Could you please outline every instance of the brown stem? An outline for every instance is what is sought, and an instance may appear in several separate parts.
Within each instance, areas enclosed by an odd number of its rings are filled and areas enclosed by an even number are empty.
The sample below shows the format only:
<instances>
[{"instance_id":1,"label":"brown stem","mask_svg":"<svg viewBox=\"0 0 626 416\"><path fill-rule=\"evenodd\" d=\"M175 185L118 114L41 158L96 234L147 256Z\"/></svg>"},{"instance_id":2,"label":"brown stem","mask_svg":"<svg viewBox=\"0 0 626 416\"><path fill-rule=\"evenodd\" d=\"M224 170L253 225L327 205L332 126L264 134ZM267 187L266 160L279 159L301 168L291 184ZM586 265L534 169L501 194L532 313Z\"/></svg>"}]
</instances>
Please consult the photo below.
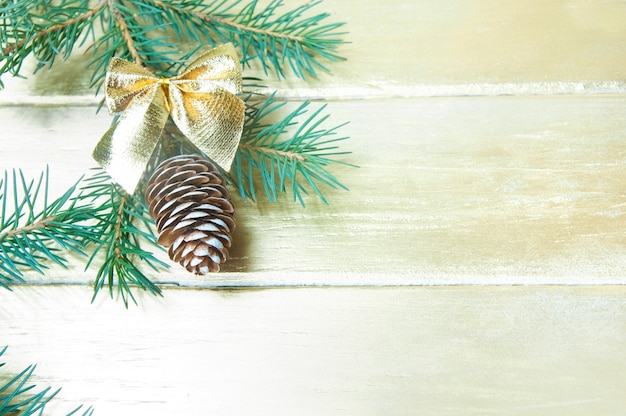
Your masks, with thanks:
<instances>
[{"instance_id":1,"label":"brown stem","mask_svg":"<svg viewBox=\"0 0 626 416\"><path fill-rule=\"evenodd\" d=\"M53 25L35 35L36 38L40 38L58 30L60 30L84 20L88 19L96 14L106 5L108 0L101 0L98 4L88 11L77 16L64 22ZM15 51L21 49L25 42L25 38L15 44L8 44L4 51L6 55Z\"/></svg>"},{"instance_id":2,"label":"brown stem","mask_svg":"<svg viewBox=\"0 0 626 416\"><path fill-rule=\"evenodd\" d=\"M119 209L118 207L116 222L114 228L114 241L117 243L122 239L122 234L124 209L129 197L129 194L125 193L120 202ZM115 250L115 255L118 259L123 257L120 245L116 243Z\"/></svg>"},{"instance_id":3,"label":"brown stem","mask_svg":"<svg viewBox=\"0 0 626 416\"><path fill-rule=\"evenodd\" d=\"M305 156L295 152L284 151L273 149L269 149L264 147L256 146L245 144L239 144L239 147L268 154L276 155L280 156L285 157L291 160L297 160L303 163L306 159Z\"/></svg>"},{"instance_id":4,"label":"brown stem","mask_svg":"<svg viewBox=\"0 0 626 416\"><path fill-rule=\"evenodd\" d=\"M66 21L52 26L45 30L39 33L37 36L44 36L54 31L59 30L79 22L79 21L87 19L99 12L99 10L103 8L106 3L106 0L102 0L101 2L97 4L94 8L84 13Z\"/></svg>"},{"instance_id":5,"label":"brown stem","mask_svg":"<svg viewBox=\"0 0 626 416\"><path fill-rule=\"evenodd\" d=\"M241 31L247 31L260 34L278 38L283 38L292 41L300 42L304 39L300 36L291 35L273 31L269 30L260 29L245 25L230 21L221 17L212 15L208 15L198 12L194 12L195 15L205 21L209 22L214 21L227 26L237 29Z\"/></svg>"},{"instance_id":6,"label":"brown stem","mask_svg":"<svg viewBox=\"0 0 626 416\"><path fill-rule=\"evenodd\" d=\"M192 14L201 20L210 23L216 22L229 27L242 31L246 31L278 38L287 39L291 41L301 42L304 39L300 36L291 35L269 30L261 29L231 21L219 16L207 14L198 11L187 12ZM181 10L175 7L165 3L160 0L153 0L153 4L164 9L171 9L181 13Z\"/></svg>"},{"instance_id":7,"label":"brown stem","mask_svg":"<svg viewBox=\"0 0 626 416\"><path fill-rule=\"evenodd\" d=\"M16 49L16 44L14 43L8 43L3 49L3 55L6 56L7 56L13 53Z\"/></svg>"},{"instance_id":8,"label":"brown stem","mask_svg":"<svg viewBox=\"0 0 626 416\"><path fill-rule=\"evenodd\" d=\"M51 222L56 218L53 216L49 216L33 223L7 231L4 237L10 238L15 236L24 232L29 232L38 229L43 229L47 227L49 222Z\"/></svg>"},{"instance_id":9,"label":"brown stem","mask_svg":"<svg viewBox=\"0 0 626 416\"><path fill-rule=\"evenodd\" d=\"M122 15L119 10L115 6L115 0L106 0L108 4L109 8L121 31L123 37L126 43L126 45L130 53L136 64L143 66L142 60L138 51L135 46L135 42L125 21Z\"/></svg>"}]
</instances>

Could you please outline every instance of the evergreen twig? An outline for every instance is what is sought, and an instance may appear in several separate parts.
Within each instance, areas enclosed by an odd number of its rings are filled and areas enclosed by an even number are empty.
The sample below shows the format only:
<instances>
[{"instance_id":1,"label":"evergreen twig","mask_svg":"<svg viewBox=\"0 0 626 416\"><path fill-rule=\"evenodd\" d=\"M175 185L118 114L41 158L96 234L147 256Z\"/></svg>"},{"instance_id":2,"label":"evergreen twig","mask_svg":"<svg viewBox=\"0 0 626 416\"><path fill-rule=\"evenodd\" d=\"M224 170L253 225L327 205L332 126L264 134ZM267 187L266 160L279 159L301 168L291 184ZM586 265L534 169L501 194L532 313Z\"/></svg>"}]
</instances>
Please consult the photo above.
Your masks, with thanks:
<instances>
[{"instance_id":1,"label":"evergreen twig","mask_svg":"<svg viewBox=\"0 0 626 416\"><path fill-rule=\"evenodd\" d=\"M4 374L0 373L0 416L19 415L23 416L38 415L42 415L50 401L59 393L60 389L52 391L50 386L36 392L37 385L29 383L37 365L29 365L22 371L16 375L8 379ZM76 415L77 416L84 406L80 405L69 413L66 416ZM90 406L81 413L82 416L88 416L93 414L93 410ZM0 348L0 357L4 354L8 347ZM0 362L0 367L4 367L5 363Z\"/></svg>"},{"instance_id":2,"label":"evergreen twig","mask_svg":"<svg viewBox=\"0 0 626 416\"><path fill-rule=\"evenodd\" d=\"M285 102L277 101L272 94L263 101L248 105L242 138L231 172L227 175L237 188L242 197L256 199L255 177L259 177L263 188L270 201L277 201L279 193L291 193L294 200L304 205L304 197L311 189L324 203L328 202L320 185L348 190L344 185L327 170L327 166L332 163L353 166L335 158L348 152L338 150L338 142L348 138L337 135L338 131L345 123L327 129L323 125L330 115L323 113L325 105L309 113L310 102L305 102L281 118L276 114L284 110Z\"/></svg>"},{"instance_id":3,"label":"evergreen twig","mask_svg":"<svg viewBox=\"0 0 626 416\"><path fill-rule=\"evenodd\" d=\"M324 113L325 104L314 110L310 109L312 104L307 101L290 111L286 109L287 102L277 100L273 94L268 97L250 94L246 98L246 116L241 140L230 172L223 172L229 183L236 187L242 198L258 199L258 188L259 183L269 201L277 202L282 194L291 194L294 201L305 204L305 196L311 191L325 203L329 204L324 191L324 187L349 189L328 171L328 166L332 164L356 167L337 158L350 152L339 150L339 143L348 137L338 135L339 129L348 123L344 123L328 128L324 127L330 115ZM157 162L175 154L201 152L186 139L169 119L164 136L157 151Z\"/></svg>"},{"instance_id":4,"label":"evergreen twig","mask_svg":"<svg viewBox=\"0 0 626 416\"><path fill-rule=\"evenodd\" d=\"M190 42L196 45L232 42L241 50L243 64L259 61L266 73L272 69L279 78L286 77L289 71L299 77L315 76L317 69L327 70L323 62L342 59L336 50L342 41L341 23L327 23L328 13L314 14L313 10L321 1L312 1L287 11L282 0L271 0L263 8L254 0L244 3L240 0L60 0L53 2L45 0L0 0L0 76L7 73L19 76L26 57L34 56L37 61L36 70L53 64L58 56L66 60L77 46L88 44L87 50L91 51L92 85L101 85L109 60L114 56L134 61L149 68L160 76L172 76L197 48L180 45ZM0 287L22 280L22 270L31 269L43 273L48 260L65 267L66 261L60 250L70 250L83 254L86 245L92 243L95 247L86 265L100 264L94 284L94 298L106 286L113 298L115 286L125 305L136 300L132 289L137 287L159 295L160 290L137 265L143 263L155 271L167 265L141 246L147 243L160 249L152 232L152 223L142 197L127 194L102 171L80 188L75 184L61 198L48 205L47 179L28 183L21 174L13 173L13 195L7 187L8 176L0 180ZM347 138L337 135L341 125L330 128L324 127L329 115L324 114L324 106L312 111L307 101L285 115L285 102L280 102L272 95L260 101L252 93L246 98L247 108L243 135L231 172L226 175L244 198L257 199L258 180L270 201L277 201L280 194L287 193L304 205L305 195L311 191L327 204L323 187L347 189L326 168L332 164L350 165L336 158L345 152L338 150L338 143ZM171 143L159 143L161 152L173 144L181 149L194 147L169 123L164 135ZM41 213L34 208L41 193L45 196ZM13 201L13 214L6 209L8 200ZM20 184L24 197L17 196ZM186 54L179 49L191 49Z\"/></svg>"},{"instance_id":5,"label":"evergreen twig","mask_svg":"<svg viewBox=\"0 0 626 416\"><path fill-rule=\"evenodd\" d=\"M239 45L245 64L255 59L260 61L266 74L272 68L280 79L286 76L285 68L289 66L297 77L316 76L316 69L328 70L320 58L330 61L342 60L336 49L342 43L341 36L346 33L338 31L345 23L326 23L329 13L306 16L321 0L309 2L282 13L283 0L273 0L264 7L258 8L258 0L252 0L236 12L232 10L241 5L242 1L216 1L210 2L181 0L168 2L157 0L152 0L153 5L170 19L172 29L178 34L184 33L190 39L206 39L212 42L230 42ZM160 15L154 24L163 24Z\"/></svg>"},{"instance_id":6,"label":"evergreen twig","mask_svg":"<svg viewBox=\"0 0 626 416\"><path fill-rule=\"evenodd\" d=\"M67 59L76 47L87 44L87 49L92 51L92 85L101 85L109 60L114 56L132 60L148 67L162 75L169 75L168 70L175 66L180 44L186 42L215 44L231 42L240 48L243 63L259 62L266 73L272 69L279 78L285 78L289 67L297 77L315 76L317 70L329 71L323 62L342 60L337 50L343 42L342 22L328 23L329 14L311 12L321 1L312 1L286 11L283 0L273 0L263 7L255 0L244 3L240 0L227 1L223 0L100 0L95 3L88 0L60 0L56 2L41 0L5 0L0 3L0 75L7 73L21 75L22 64L30 54L37 60L36 70L52 65L58 56Z\"/></svg>"},{"instance_id":7,"label":"evergreen twig","mask_svg":"<svg viewBox=\"0 0 626 416\"><path fill-rule=\"evenodd\" d=\"M168 266L151 253L141 248L142 244L150 244L162 250L152 232L152 221L142 199L125 193L118 185L112 183L109 176L102 171L83 182L79 181L69 188L60 198L50 201L48 194L48 169L35 180L27 181L21 171L13 171L11 184L7 185L9 176L7 171L0 180L0 286L9 289L11 285L23 280L23 273L28 269L44 274L50 261L65 268L68 262L66 255L67 250L86 256L87 245L92 244L94 248L87 262L87 268L101 260L97 254L103 251L103 258L94 282L94 299L102 288L107 286L112 297L115 286L125 305L131 300L136 303L132 290L136 287L146 290L153 294L161 294L160 289L141 270L137 264L144 263L154 270Z\"/></svg>"},{"instance_id":8,"label":"evergreen twig","mask_svg":"<svg viewBox=\"0 0 626 416\"><path fill-rule=\"evenodd\" d=\"M161 289L148 278L138 265L141 262L156 271L160 268L168 268L167 264L156 258L152 252L141 249L142 243L148 243L161 250L152 231L153 222L142 199L127 193L118 185L111 183L110 177L102 171L87 180L80 198L99 202L99 212L96 216L97 220L94 226L100 238L87 264L87 268L95 261L99 253L103 252L103 258L95 279L93 300L104 286L108 287L110 296L114 297L114 287L127 307L130 300L137 304L133 291L133 287L141 288L155 295L161 295Z\"/></svg>"},{"instance_id":9,"label":"evergreen twig","mask_svg":"<svg viewBox=\"0 0 626 416\"><path fill-rule=\"evenodd\" d=\"M0 178L0 287L8 287L8 285L22 280L23 270L34 270L42 274L48 268L47 261L51 261L65 268L67 261L61 251L69 250L85 256L84 248L87 243L94 241L97 237L92 228L85 223L92 218L95 208L90 204L81 203L76 199L78 181L57 199L50 202L48 188L49 175L47 169L35 180L27 181L22 172L13 170L10 185L8 172L4 172L4 178Z\"/></svg>"}]
</instances>

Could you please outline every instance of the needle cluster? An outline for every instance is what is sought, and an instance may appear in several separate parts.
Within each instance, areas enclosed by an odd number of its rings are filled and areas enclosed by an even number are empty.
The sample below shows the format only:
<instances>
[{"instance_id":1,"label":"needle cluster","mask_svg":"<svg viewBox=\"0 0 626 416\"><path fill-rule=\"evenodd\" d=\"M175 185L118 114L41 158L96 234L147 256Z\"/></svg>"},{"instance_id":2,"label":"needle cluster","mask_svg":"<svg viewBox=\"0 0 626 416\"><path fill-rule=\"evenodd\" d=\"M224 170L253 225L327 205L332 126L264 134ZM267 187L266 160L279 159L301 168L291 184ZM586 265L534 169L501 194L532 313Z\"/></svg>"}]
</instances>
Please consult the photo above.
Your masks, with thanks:
<instances>
[{"instance_id":1,"label":"needle cluster","mask_svg":"<svg viewBox=\"0 0 626 416\"><path fill-rule=\"evenodd\" d=\"M239 49L243 66L260 65L263 70L281 79L291 76L306 78L328 70L327 63L343 59L337 49L343 42L343 23L329 22L330 14L315 12L320 0L289 8L282 0L267 0L261 5L257 0L0 0L0 76L7 74L21 76L26 59L35 58L36 70L50 66L58 59L66 59L79 48L92 55L89 64L92 87L100 88L110 59L115 56L136 62L162 77L173 76L199 48L231 41ZM116 292L126 305L137 300L132 291L138 287L158 296L160 290L143 269L155 272L167 266L152 253L161 249L153 234L154 224L148 213L142 192L127 194L103 172L75 184L56 200L48 196L48 171L37 180L28 181L18 170L0 177L0 288L23 281L25 271L44 273L52 263L66 268L68 252L86 257L86 267L97 268L94 284L94 297L105 287L112 297ZM347 189L328 169L331 165L351 165L342 161L338 144L346 138L338 132L345 123L331 126L324 107L305 102L292 109L273 95L246 94L246 116L241 142L230 172L224 172L229 185L237 189L242 198L258 199L261 192L272 202L285 194L304 205L309 193L327 203L325 192L333 188ZM154 163L174 154L199 152L172 124L168 123L155 153Z\"/></svg>"},{"instance_id":2,"label":"needle cluster","mask_svg":"<svg viewBox=\"0 0 626 416\"><path fill-rule=\"evenodd\" d=\"M310 110L311 102L304 102L295 109L285 111L285 102L277 101L272 95L257 103L251 102L247 109L242 139L231 170L228 176L238 189L242 197L256 199L257 192L255 182L260 182L269 201L277 201L280 194L291 194L293 200L305 204L304 196L312 190L324 203L328 203L323 191L323 187L348 189L327 170L327 166L332 163L350 165L337 159L348 152L339 150L338 143L348 138L338 135L338 131L345 123L329 127L325 123L330 116L324 112L326 106L320 106L316 109Z\"/></svg>"},{"instance_id":3,"label":"needle cluster","mask_svg":"<svg viewBox=\"0 0 626 416\"><path fill-rule=\"evenodd\" d=\"M282 195L287 195L304 206L307 195L312 194L328 205L325 192L330 189L348 189L327 168L333 164L355 167L339 158L350 153L340 149L339 144L349 138L338 133L346 123L335 124L330 122L330 115L326 111L326 105L316 105L308 101L303 102L295 108L289 108L289 103L276 99L274 94L265 97L252 94L246 97L246 114L242 136L234 161L229 172L223 172L229 184L236 188L242 198L255 200L259 199L259 192L272 202L278 202ZM166 125L164 137L157 149L156 160L163 160L176 154L187 154L200 152L176 128L170 120Z\"/></svg>"},{"instance_id":4,"label":"needle cluster","mask_svg":"<svg viewBox=\"0 0 626 416\"><path fill-rule=\"evenodd\" d=\"M193 49L193 45L213 45L230 41L239 48L244 64L260 63L265 72L273 72L282 79L291 71L298 77L314 76L318 70L328 71L325 62L343 59L336 50L343 42L342 22L328 22L329 13L316 13L312 10L321 2L314 1L286 10L283 0L273 0L261 7L257 0L245 2L238 0L100 0L96 2L88 0L63 0L52 2L45 0L0 0L0 75L7 73L19 75L26 57L32 56L37 60L37 69L51 66L58 57L67 59L77 47L82 47L91 52L92 84L101 85L109 60L115 56L136 62L163 76L172 75L180 60L181 50Z\"/></svg>"},{"instance_id":5,"label":"needle cluster","mask_svg":"<svg viewBox=\"0 0 626 416\"><path fill-rule=\"evenodd\" d=\"M0 182L0 286L9 289L13 284L24 282L23 275L31 270L44 275L51 263L67 268L70 253L75 253L85 258L86 268L98 267L94 283L94 299L105 286L113 298L115 289L126 306L130 300L137 304L132 288L140 288L156 295L161 293L157 285L150 280L139 265L144 265L154 271L169 267L151 252L141 247L146 246L162 250L152 232L153 221L149 215L143 199L126 193L118 185L114 184L106 173L100 170L90 178L79 181L58 198L51 199L48 192L49 177L47 169L35 180L27 180L21 171L6 172Z\"/></svg>"},{"instance_id":6,"label":"needle cluster","mask_svg":"<svg viewBox=\"0 0 626 416\"><path fill-rule=\"evenodd\" d=\"M0 179L0 287L23 281L23 270L33 270L43 274L50 261L66 268L68 251L85 256L85 246L97 238L96 231L88 222L93 216L95 208L90 204L84 204L75 199L78 183L74 184L60 197L50 200L49 193L49 176L47 170L41 174L37 180L27 180L21 171L14 170L10 176L5 170L4 177Z\"/></svg>"},{"instance_id":7,"label":"needle cluster","mask_svg":"<svg viewBox=\"0 0 626 416\"><path fill-rule=\"evenodd\" d=\"M0 371L0 416L18 415L27 416L44 414L46 407L51 400L59 393L60 389L53 390L49 387L39 389L31 381L36 365L30 365L16 375L7 374L5 371ZM89 416L93 414L93 409L90 407L84 410L82 404L67 414L67 416ZM7 346L0 349L0 357L6 352ZM0 369L3 370L5 363L0 362Z\"/></svg>"},{"instance_id":8,"label":"needle cluster","mask_svg":"<svg viewBox=\"0 0 626 416\"><path fill-rule=\"evenodd\" d=\"M93 202L97 208L93 216L95 220L92 228L97 234L92 254L86 266L88 268L93 264L100 264L94 282L94 299L102 288L107 287L111 297L114 297L115 288L127 307L130 299L137 304L132 287L138 287L155 295L162 294L159 288L145 273L139 265L144 265L156 272L169 266L156 257L153 252L141 247L148 245L157 250L164 250L157 242L153 230L154 222L149 214L143 198L126 193L119 185L112 183L110 178L104 171L99 171L94 176L86 180L79 196L79 200Z\"/></svg>"}]
</instances>

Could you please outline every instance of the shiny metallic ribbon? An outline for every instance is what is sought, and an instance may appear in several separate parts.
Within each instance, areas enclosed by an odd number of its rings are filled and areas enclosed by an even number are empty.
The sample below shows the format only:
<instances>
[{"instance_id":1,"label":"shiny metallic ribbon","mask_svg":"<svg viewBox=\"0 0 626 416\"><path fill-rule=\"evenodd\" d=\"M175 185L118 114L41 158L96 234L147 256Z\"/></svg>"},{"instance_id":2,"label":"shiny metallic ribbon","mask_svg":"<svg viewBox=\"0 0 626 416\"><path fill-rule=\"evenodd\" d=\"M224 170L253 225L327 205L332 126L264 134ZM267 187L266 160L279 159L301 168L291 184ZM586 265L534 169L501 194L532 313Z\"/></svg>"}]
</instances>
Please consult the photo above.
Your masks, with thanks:
<instances>
[{"instance_id":1,"label":"shiny metallic ribbon","mask_svg":"<svg viewBox=\"0 0 626 416\"><path fill-rule=\"evenodd\" d=\"M165 79L156 77L141 66L115 57L109 64L105 82L106 103L111 114L120 114L118 121L104 135L94 149L93 157L127 192L133 193L155 148L170 115L181 132L207 156L225 170L229 169L235 156L243 128L245 107L243 101L234 94L242 93L242 76L238 55L232 44L224 44L203 54L190 64L177 76Z\"/></svg>"}]
</instances>

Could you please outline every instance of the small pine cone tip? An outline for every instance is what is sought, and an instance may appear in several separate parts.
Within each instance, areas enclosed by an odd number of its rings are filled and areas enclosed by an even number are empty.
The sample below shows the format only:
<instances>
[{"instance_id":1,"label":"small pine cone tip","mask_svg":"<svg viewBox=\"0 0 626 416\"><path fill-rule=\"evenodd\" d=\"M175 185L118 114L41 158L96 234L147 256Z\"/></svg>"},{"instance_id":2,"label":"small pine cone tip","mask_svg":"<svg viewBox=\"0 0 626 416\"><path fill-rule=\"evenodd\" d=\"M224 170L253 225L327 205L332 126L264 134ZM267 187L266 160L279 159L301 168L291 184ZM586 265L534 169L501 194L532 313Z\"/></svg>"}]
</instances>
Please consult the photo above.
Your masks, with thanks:
<instances>
[{"instance_id":1,"label":"small pine cone tip","mask_svg":"<svg viewBox=\"0 0 626 416\"><path fill-rule=\"evenodd\" d=\"M235 227L234 210L224 179L213 163L198 155L179 155L165 160L158 166L148 182L146 198L150 213L156 223L159 234L158 243L167 248L170 259L179 263L190 272L200 275L220 271L220 265L226 261L232 242L231 234Z\"/></svg>"}]
</instances>

